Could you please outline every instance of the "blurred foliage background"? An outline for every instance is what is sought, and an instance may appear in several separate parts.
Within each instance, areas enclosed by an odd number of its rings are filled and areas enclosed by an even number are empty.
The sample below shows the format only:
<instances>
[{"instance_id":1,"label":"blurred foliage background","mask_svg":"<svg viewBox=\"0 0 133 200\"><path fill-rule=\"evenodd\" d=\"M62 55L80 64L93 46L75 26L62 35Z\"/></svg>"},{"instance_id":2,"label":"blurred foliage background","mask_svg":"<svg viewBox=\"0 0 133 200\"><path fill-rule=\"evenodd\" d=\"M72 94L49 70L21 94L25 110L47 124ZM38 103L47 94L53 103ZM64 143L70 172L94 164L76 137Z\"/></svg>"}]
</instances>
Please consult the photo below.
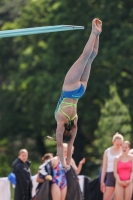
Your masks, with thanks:
<instances>
[{"instance_id":1,"label":"blurred foliage background","mask_svg":"<svg viewBox=\"0 0 133 200\"><path fill-rule=\"evenodd\" d=\"M84 157L86 157L86 162L83 167L81 174L87 175L92 178L97 176L102 162L102 157L104 150L112 144L112 137L117 131L124 135L126 140L130 140L132 145L133 129L133 52L132 43L133 45L133 0L118 0L112 1L98 0L83 0L79 1L75 0L38 0L0 0L0 26L1 30L5 30L23 28L66 24L86 26L84 30L61 32L0 39L0 47L1 51L0 56L0 176L3 177L8 175L12 170L12 162L17 157L19 149L26 148L29 152L29 158L32 162L31 168L32 174L36 174L38 167L41 163L41 158L44 153L51 152L56 154L56 143L45 138L47 134L52 135L56 128L56 122L54 118L54 111L61 92L62 85L65 75L70 67L80 55L87 41L91 31L91 23L94 17L100 18L103 22L103 31L100 37L100 46L98 55L92 64L92 68L87 90L85 94L78 104L78 113L79 117L78 126L78 133L74 144L75 151L73 156L77 164Z\"/></svg>"}]
</instances>

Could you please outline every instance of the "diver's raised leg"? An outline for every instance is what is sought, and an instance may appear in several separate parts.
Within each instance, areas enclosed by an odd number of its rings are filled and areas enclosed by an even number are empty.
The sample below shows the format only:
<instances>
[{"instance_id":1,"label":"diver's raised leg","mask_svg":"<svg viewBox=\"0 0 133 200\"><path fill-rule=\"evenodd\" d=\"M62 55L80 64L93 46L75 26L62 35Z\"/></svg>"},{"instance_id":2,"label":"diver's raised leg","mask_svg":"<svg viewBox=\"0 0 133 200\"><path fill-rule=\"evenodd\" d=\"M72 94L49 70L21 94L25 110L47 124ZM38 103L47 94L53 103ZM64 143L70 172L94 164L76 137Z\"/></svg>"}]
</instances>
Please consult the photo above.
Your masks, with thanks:
<instances>
[{"instance_id":1,"label":"diver's raised leg","mask_svg":"<svg viewBox=\"0 0 133 200\"><path fill-rule=\"evenodd\" d=\"M88 80L89 78L91 67L91 65L98 52L99 42L99 34L96 38L94 48L92 53L88 60L82 75L80 80L82 84L83 84L85 89L86 89Z\"/></svg>"},{"instance_id":2,"label":"diver's raised leg","mask_svg":"<svg viewBox=\"0 0 133 200\"><path fill-rule=\"evenodd\" d=\"M80 81L86 66L88 62L89 57L90 58L94 51L94 47L96 42L97 37L101 32L101 27L98 26L98 23L103 23L98 19L97 18L92 21L92 30L88 41L81 55L78 59L72 66L69 70L67 74L66 75L63 86L63 90L67 90L66 91L77 89L80 85Z\"/></svg>"}]
</instances>

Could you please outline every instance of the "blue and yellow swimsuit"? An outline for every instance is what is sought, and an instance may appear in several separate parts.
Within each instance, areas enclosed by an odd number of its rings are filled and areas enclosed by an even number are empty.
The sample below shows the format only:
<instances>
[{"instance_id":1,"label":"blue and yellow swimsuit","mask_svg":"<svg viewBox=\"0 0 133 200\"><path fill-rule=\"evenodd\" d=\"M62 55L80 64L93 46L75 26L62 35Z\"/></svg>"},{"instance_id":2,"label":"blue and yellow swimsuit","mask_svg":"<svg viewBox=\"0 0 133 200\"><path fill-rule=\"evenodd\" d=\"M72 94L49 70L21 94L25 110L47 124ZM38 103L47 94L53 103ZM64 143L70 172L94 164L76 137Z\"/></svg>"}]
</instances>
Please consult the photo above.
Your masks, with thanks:
<instances>
[{"instance_id":1,"label":"blue and yellow swimsuit","mask_svg":"<svg viewBox=\"0 0 133 200\"><path fill-rule=\"evenodd\" d=\"M71 91L62 91L61 95L56 108L55 113L55 117L56 119L56 114L59 109L68 119L69 121L70 122L75 119L77 114L71 118L70 117L70 116L65 113L62 109L67 107L72 106L77 107L77 104L70 103L68 102L64 102L64 99L68 98L73 99L77 99L77 100L81 98L83 95L85 91L84 86L81 84L79 88L75 90ZM66 105L61 108L61 104L66 104Z\"/></svg>"}]
</instances>

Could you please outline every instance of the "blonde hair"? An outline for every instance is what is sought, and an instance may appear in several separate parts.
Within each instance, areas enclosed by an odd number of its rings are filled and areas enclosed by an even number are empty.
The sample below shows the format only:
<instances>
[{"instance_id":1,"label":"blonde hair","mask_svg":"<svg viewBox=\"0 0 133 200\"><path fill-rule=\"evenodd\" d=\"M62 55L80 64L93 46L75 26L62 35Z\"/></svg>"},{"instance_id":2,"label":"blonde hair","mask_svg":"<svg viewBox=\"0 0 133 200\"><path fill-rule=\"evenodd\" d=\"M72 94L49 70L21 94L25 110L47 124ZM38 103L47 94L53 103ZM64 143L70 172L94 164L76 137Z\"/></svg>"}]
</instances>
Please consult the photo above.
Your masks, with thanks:
<instances>
[{"instance_id":1,"label":"blonde hair","mask_svg":"<svg viewBox=\"0 0 133 200\"><path fill-rule=\"evenodd\" d=\"M25 149L21 149L18 154L19 156L23 153L27 153L28 155L28 151Z\"/></svg>"},{"instance_id":2,"label":"blonde hair","mask_svg":"<svg viewBox=\"0 0 133 200\"><path fill-rule=\"evenodd\" d=\"M67 143L63 143L63 148L68 148L68 144ZM56 154L58 157L58 152Z\"/></svg>"},{"instance_id":3,"label":"blonde hair","mask_svg":"<svg viewBox=\"0 0 133 200\"><path fill-rule=\"evenodd\" d=\"M112 139L112 142L115 142L116 139L121 139L123 143L123 141L124 139L122 135L118 132L116 132Z\"/></svg>"},{"instance_id":4,"label":"blonde hair","mask_svg":"<svg viewBox=\"0 0 133 200\"><path fill-rule=\"evenodd\" d=\"M123 145L124 143L128 145L129 148L131 148L131 145L129 141L125 141L124 140Z\"/></svg>"},{"instance_id":5,"label":"blonde hair","mask_svg":"<svg viewBox=\"0 0 133 200\"><path fill-rule=\"evenodd\" d=\"M66 147L67 149L68 145L67 143L63 143L63 147Z\"/></svg>"}]
</instances>

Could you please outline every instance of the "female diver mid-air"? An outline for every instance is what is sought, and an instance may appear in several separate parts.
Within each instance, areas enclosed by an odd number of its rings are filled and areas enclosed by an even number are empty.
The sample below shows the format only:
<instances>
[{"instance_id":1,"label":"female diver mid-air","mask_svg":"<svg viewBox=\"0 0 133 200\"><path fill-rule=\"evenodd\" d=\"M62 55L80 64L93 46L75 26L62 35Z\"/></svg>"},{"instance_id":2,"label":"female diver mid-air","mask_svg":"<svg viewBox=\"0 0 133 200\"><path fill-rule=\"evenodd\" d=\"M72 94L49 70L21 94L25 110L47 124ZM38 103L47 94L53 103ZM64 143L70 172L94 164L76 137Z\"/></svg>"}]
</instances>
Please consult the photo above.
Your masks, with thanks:
<instances>
[{"instance_id":1,"label":"female diver mid-air","mask_svg":"<svg viewBox=\"0 0 133 200\"><path fill-rule=\"evenodd\" d=\"M56 135L57 147L57 152L63 167L67 170L70 169L70 165L72 153L72 147L76 136L77 130L77 123L78 119L77 112L77 103L78 101L84 93L86 89L90 73L91 65L98 52L99 42L99 36L102 30L102 22L97 18L95 18L92 22L92 30L88 41L81 55L78 59L72 66L67 73L64 81L62 89L62 93L57 105L57 107L55 111L55 116L57 123ZM64 159L63 154L63 140L66 136L68 140L68 143L67 160Z\"/></svg>"}]
</instances>

